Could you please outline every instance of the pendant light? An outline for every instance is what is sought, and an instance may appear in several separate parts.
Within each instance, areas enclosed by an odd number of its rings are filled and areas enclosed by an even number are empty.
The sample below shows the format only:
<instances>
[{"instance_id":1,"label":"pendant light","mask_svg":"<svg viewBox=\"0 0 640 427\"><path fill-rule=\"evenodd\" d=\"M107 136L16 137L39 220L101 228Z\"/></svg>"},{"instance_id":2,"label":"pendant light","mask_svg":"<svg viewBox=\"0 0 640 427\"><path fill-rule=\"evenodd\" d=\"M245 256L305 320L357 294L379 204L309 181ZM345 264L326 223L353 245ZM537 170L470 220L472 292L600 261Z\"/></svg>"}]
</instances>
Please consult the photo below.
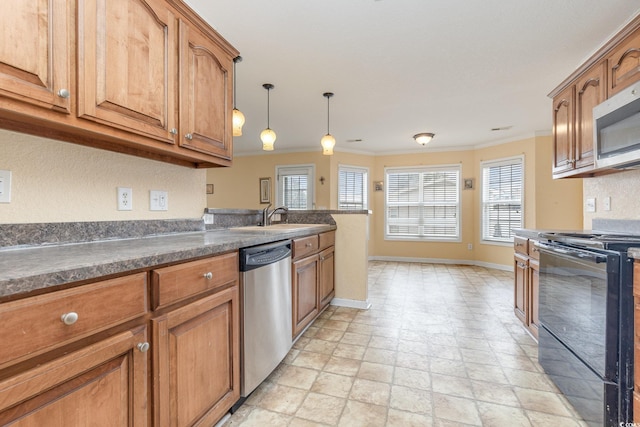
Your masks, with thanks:
<instances>
[{"instance_id":1,"label":"pendant light","mask_svg":"<svg viewBox=\"0 0 640 427\"><path fill-rule=\"evenodd\" d=\"M329 127L329 100L334 94L330 92L327 92L322 95L327 98L327 133L321 140L321 144L323 148L323 155L333 155L333 148L336 142L335 138L330 134Z\"/></svg>"},{"instance_id":2,"label":"pendant light","mask_svg":"<svg viewBox=\"0 0 640 427\"><path fill-rule=\"evenodd\" d=\"M427 144L432 140L435 135L434 133L419 133L413 136L413 137L415 141L423 146Z\"/></svg>"},{"instance_id":3,"label":"pendant light","mask_svg":"<svg viewBox=\"0 0 640 427\"><path fill-rule=\"evenodd\" d=\"M270 111L270 101L269 94L270 90L274 88L274 84L266 83L262 85L267 91L267 128L262 131L260 135L260 138L263 144L263 150L268 151L274 151L274 143L276 139L276 134L269 126L270 119L269 115Z\"/></svg>"},{"instance_id":4,"label":"pendant light","mask_svg":"<svg viewBox=\"0 0 640 427\"><path fill-rule=\"evenodd\" d=\"M237 97L236 92L236 79L237 81L236 72L236 64L242 61L242 56L238 56L233 59L234 64L233 65L233 111L232 118L233 136L242 136L242 127L245 122L245 118L242 112L236 108L236 101Z\"/></svg>"}]
</instances>

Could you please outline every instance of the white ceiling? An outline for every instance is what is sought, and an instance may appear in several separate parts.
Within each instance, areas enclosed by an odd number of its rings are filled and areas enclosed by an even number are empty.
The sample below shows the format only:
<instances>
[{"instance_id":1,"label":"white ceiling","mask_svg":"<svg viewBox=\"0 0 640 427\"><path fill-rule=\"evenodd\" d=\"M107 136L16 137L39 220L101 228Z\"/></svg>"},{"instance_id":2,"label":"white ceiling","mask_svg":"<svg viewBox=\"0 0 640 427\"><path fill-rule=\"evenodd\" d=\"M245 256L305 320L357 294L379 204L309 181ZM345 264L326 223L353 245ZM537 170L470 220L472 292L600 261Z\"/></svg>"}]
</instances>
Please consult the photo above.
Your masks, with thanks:
<instances>
[{"instance_id":1,"label":"white ceiling","mask_svg":"<svg viewBox=\"0 0 640 427\"><path fill-rule=\"evenodd\" d=\"M276 86L270 93L270 126L277 134L276 151L320 150L320 140L327 130L327 100L321 94L334 91L330 109L330 130L337 140L336 150L377 154L459 149L511 140L551 130L551 102L547 95L612 35L640 11L640 0L241 0L187 0L188 4L240 51L243 61L237 64L237 107L247 116L242 136L233 138L235 155L261 152L260 132L267 126L267 92L261 85L269 82ZM425 147L420 147L411 137L418 132L433 132L437 136ZM511 126L509 130L495 131L491 128Z\"/></svg>"}]
</instances>

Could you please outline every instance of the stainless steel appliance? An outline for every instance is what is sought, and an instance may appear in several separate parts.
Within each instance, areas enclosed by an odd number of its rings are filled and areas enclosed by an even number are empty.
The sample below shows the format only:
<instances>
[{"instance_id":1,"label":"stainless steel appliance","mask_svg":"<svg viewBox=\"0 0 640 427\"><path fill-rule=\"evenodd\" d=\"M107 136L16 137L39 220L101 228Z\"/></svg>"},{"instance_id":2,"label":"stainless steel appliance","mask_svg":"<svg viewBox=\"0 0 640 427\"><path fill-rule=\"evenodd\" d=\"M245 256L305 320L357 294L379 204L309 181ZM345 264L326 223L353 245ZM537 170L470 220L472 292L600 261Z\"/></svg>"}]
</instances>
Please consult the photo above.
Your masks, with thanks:
<instances>
[{"instance_id":1,"label":"stainless steel appliance","mask_svg":"<svg viewBox=\"0 0 640 427\"><path fill-rule=\"evenodd\" d=\"M592 233L549 233L540 235L539 320L539 362L549 376L590 426L616 426L633 420L632 396L633 388L633 266L626 253L628 247L640 245L640 239L632 236Z\"/></svg>"},{"instance_id":2,"label":"stainless steel appliance","mask_svg":"<svg viewBox=\"0 0 640 427\"><path fill-rule=\"evenodd\" d=\"M640 83L636 83L608 99L593 109L593 130L596 155L595 161L596 169L640 167Z\"/></svg>"},{"instance_id":3,"label":"stainless steel appliance","mask_svg":"<svg viewBox=\"0 0 640 427\"><path fill-rule=\"evenodd\" d=\"M287 240L270 244L240 249L240 256L242 315L243 324L241 342L242 373L241 378L241 397L246 398L273 371L284 358L292 347L291 243Z\"/></svg>"}]
</instances>

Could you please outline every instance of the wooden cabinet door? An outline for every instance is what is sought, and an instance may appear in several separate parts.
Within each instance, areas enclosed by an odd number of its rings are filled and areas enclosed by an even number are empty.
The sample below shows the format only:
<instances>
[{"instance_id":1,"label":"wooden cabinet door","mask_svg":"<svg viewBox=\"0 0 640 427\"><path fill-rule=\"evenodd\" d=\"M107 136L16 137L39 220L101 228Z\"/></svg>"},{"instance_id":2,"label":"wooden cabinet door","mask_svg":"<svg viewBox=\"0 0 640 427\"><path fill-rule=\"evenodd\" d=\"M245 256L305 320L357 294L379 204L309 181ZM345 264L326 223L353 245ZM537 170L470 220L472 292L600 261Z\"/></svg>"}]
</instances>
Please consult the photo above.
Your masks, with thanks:
<instances>
[{"instance_id":1,"label":"wooden cabinet door","mask_svg":"<svg viewBox=\"0 0 640 427\"><path fill-rule=\"evenodd\" d=\"M0 381L0 424L24 427L59 426L89 426L93 425L130 427L131 426L148 426L147 400L148 390L147 382L148 354L137 347L147 341L146 327L141 327L119 334L34 368Z\"/></svg>"},{"instance_id":2,"label":"wooden cabinet door","mask_svg":"<svg viewBox=\"0 0 640 427\"><path fill-rule=\"evenodd\" d=\"M535 338L538 339L539 319L539 261L533 259L529 259L528 280L529 289L528 294L528 309L529 313L528 318L528 326L530 331Z\"/></svg>"},{"instance_id":3,"label":"wooden cabinet door","mask_svg":"<svg viewBox=\"0 0 640 427\"><path fill-rule=\"evenodd\" d=\"M78 0L78 116L170 144L175 144L176 120L177 78L177 63L175 17L161 0Z\"/></svg>"},{"instance_id":4,"label":"wooden cabinet door","mask_svg":"<svg viewBox=\"0 0 640 427\"><path fill-rule=\"evenodd\" d=\"M514 259L514 268L515 275L514 284L514 311L517 317L525 324L527 324L527 268L528 258L519 254L515 254Z\"/></svg>"},{"instance_id":5,"label":"wooden cabinet door","mask_svg":"<svg viewBox=\"0 0 640 427\"><path fill-rule=\"evenodd\" d=\"M293 334L294 338L315 318L319 311L318 306L318 254L293 262L292 288Z\"/></svg>"},{"instance_id":6,"label":"wooden cabinet door","mask_svg":"<svg viewBox=\"0 0 640 427\"><path fill-rule=\"evenodd\" d=\"M231 127L232 97L232 79L230 72L233 62L232 57L225 52L209 38L205 37L195 28L191 27L184 21L180 20L179 24L180 38L180 77L180 135L178 140L181 147L211 155L230 162L232 157L232 131Z\"/></svg>"},{"instance_id":7,"label":"wooden cabinet door","mask_svg":"<svg viewBox=\"0 0 640 427\"><path fill-rule=\"evenodd\" d=\"M630 85L640 80L640 28L631 35L607 57L608 73L609 84L608 87L608 97L614 95Z\"/></svg>"},{"instance_id":8,"label":"wooden cabinet door","mask_svg":"<svg viewBox=\"0 0 640 427\"><path fill-rule=\"evenodd\" d=\"M240 327L238 286L236 285L206 297L152 320L154 361L154 425L176 427L198 425L215 425L240 397L239 344L239 331Z\"/></svg>"},{"instance_id":9,"label":"wooden cabinet door","mask_svg":"<svg viewBox=\"0 0 640 427\"><path fill-rule=\"evenodd\" d=\"M72 53L69 35L71 29L70 20L70 11L71 3L64 0L3 0L0 16L0 107L4 106L3 97L9 98L45 108L69 113L71 93L69 63Z\"/></svg>"},{"instance_id":10,"label":"wooden cabinet door","mask_svg":"<svg viewBox=\"0 0 640 427\"><path fill-rule=\"evenodd\" d=\"M319 281L318 285L319 293L319 308L320 310L330 303L335 294L334 288L335 280L334 272L335 264L335 247L332 246L319 253L319 275L318 273Z\"/></svg>"},{"instance_id":11,"label":"wooden cabinet door","mask_svg":"<svg viewBox=\"0 0 640 427\"><path fill-rule=\"evenodd\" d=\"M577 81L576 86L575 137L574 152L575 168L579 168L592 166L594 162L593 116L593 108L605 100L605 69L601 63L587 73Z\"/></svg>"},{"instance_id":12,"label":"wooden cabinet door","mask_svg":"<svg viewBox=\"0 0 640 427\"><path fill-rule=\"evenodd\" d=\"M574 131L574 85L567 88L559 94L553 100L553 143L554 147L552 173L555 174L568 171L573 169Z\"/></svg>"}]
</instances>

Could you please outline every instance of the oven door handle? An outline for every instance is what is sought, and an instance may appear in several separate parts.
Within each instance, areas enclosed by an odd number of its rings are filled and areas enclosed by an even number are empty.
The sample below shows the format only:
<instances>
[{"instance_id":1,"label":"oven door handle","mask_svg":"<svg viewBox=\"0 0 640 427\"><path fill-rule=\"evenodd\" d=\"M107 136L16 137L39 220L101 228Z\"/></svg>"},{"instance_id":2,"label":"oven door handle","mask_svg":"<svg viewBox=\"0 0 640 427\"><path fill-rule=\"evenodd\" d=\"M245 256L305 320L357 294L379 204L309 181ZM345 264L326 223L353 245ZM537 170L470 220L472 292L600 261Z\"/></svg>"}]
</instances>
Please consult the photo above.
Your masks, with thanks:
<instances>
[{"instance_id":1,"label":"oven door handle","mask_svg":"<svg viewBox=\"0 0 640 427\"><path fill-rule=\"evenodd\" d=\"M597 264L600 263L607 263L607 257L600 254L567 247L560 247L560 246L545 244L547 243L538 242L537 245L541 249L560 254L565 255L565 256L582 260L590 261Z\"/></svg>"}]
</instances>

